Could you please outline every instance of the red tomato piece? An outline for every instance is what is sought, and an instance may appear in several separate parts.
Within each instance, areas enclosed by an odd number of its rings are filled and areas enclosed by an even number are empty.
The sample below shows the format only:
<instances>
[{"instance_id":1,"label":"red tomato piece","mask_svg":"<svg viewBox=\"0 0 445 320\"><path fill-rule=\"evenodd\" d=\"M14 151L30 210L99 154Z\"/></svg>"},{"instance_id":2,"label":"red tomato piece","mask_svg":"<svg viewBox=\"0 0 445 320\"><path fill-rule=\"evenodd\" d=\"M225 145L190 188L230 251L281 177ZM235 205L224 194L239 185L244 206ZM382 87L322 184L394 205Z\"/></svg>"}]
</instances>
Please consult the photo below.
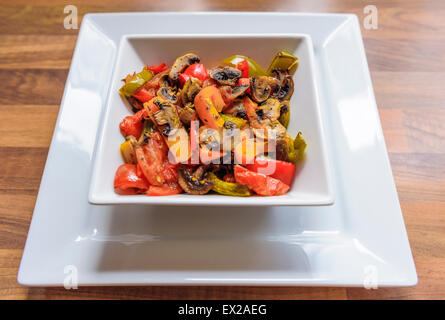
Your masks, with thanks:
<instances>
[{"instance_id":1,"label":"red tomato piece","mask_svg":"<svg viewBox=\"0 0 445 320\"><path fill-rule=\"evenodd\" d=\"M128 116L124 118L121 122L119 126L122 134L125 137L132 135L138 140L140 136L143 128L143 126L142 122L143 118L147 117L147 114L145 109L141 109L143 110L140 110L132 116Z\"/></svg>"},{"instance_id":2,"label":"red tomato piece","mask_svg":"<svg viewBox=\"0 0 445 320\"><path fill-rule=\"evenodd\" d=\"M145 178L138 172L137 166L133 164L122 164L117 170L115 174L114 184L114 188L123 191L135 191L135 193L140 193L140 191L144 191L148 189L149 185Z\"/></svg>"},{"instance_id":3,"label":"red tomato piece","mask_svg":"<svg viewBox=\"0 0 445 320\"><path fill-rule=\"evenodd\" d=\"M182 188L177 184L169 184L171 185L154 186L150 186L147 192L146 193L147 196L164 196L178 194L182 192Z\"/></svg>"},{"instance_id":4,"label":"red tomato piece","mask_svg":"<svg viewBox=\"0 0 445 320\"><path fill-rule=\"evenodd\" d=\"M187 76L196 78L200 80L202 84L202 82L209 78L209 76L205 67L204 64L199 63L195 63L187 67L183 73L183 74Z\"/></svg>"},{"instance_id":5,"label":"red tomato piece","mask_svg":"<svg viewBox=\"0 0 445 320\"><path fill-rule=\"evenodd\" d=\"M191 77L182 73L180 73L179 76L180 87L182 88L186 82L186 81Z\"/></svg>"},{"instance_id":6,"label":"red tomato piece","mask_svg":"<svg viewBox=\"0 0 445 320\"><path fill-rule=\"evenodd\" d=\"M136 146L135 151L138 165L139 165L142 172L145 177L151 185L160 186L166 182L163 171L164 169L164 164L167 160L167 154L168 148L165 144L164 141L158 132L153 134L151 139L149 139L148 143L142 146Z\"/></svg>"},{"instance_id":7,"label":"red tomato piece","mask_svg":"<svg viewBox=\"0 0 445 320\"><path fill-rule=\"evenodd\" d=\"M163 170L164 178L167 183L176 183L178 180L177 174L177 170L178 164L173 164L167 161L164 161Z\"/></svg>"},{"instance_id":8,"label":"red tomato piece","mask_svg":"<svg viewBox=\"0 0 445 320\"><path fill-rule=\"evenodd\" d=\"M159 64L161 65L153 66L146 66L146 69L151 71L155 74L159 73L167 69L166 64L164 63Z\"/></svg>"},{"instance_id":9,"label":"red tomato piece","mask_svg":"<svg viewBox=\"0 0 445 320\"><path fill-rule=\"evenodd\" d=\"M244 77L239 79L238 80L236 84L236 85L240 86L238 85L246 85L250 86L250 80L250 79L246 77L245 79ZM246 90L246 93L250 93L251 91L250 92L250 87Z\"/></svg>"},{"instance_id":10,"label":"red tomato piece","mask_svg":"<svg viewBox=\"0 0 445 320\"><path fill-rule=\"evenodd\" d=\"M147 102L153 98L154 96L147 90L143 87L141 87L135 93L134 92L132 96L142 102Z\"/></svg>"},{"instance_id":11,"label":"red tomato piece","mask_svg":"<svg viewBox=\"0 0 445 320\"><path fill-rule=\"evenodd\" d=\"M236 182L234 177L233 174L229 173L225 175L224 174L223 180L226 182L234 183Z\"/></svg>"},{"instance_id":12,"label":"red tomato piece","mask_svg":"<svg viewBox=\"0 0 445 320\"><path fill-rule=\"evenodd\" d=\"M247 61L248 60L244 60L240 62L236 65L236 68L242 72L242 78L248 78L249 76L249 65Z\"/></svg>"},{"instance_id":13,"label":"red tomato piece","mask_svg":"<svg viewBox=\"0 0 445 320\"><path fill-rule=\"evenodd\" d=\"M283 195L288 191L290 187L279 180L262 174L251 171L239 165L235 165L234 170L234 174L236 182L240 184L245 185L250 189L260 195L265 196L272 196Z\"/></svg>"},{"instance_id":14,"label":"red tomato piece","mask_svg":"<svg viewBox=\"0 0 445 320\"><path fill-rule=\"evenodd\" d=\"M219 113L223 108L225 104L220 92L217 88L213 86L209 86L201 90L195 97L194 102L196 111L199 117L207 127L217 130L221 129L224 125L224 121L221 117Z\"/></svg>"},{"instance_id":15,"label":"red tomato piece","mask_svg":"<svg viewBox=\"0 0 445 320\"><path fill-rule=\"evenodd\" d=\"M202 82L202 88L204 88L210 86L216 86L217 84L218 83L214 80L210 78L208 78L208 79Z\"/></svg>"},{"instance_id":16,"label":"red tomato piece","mask_svg":"<svg viewBox=\"0 0 445 320\"><path fill-rule=\"evenodd\" d=\"M140 136L142 131L143 126L142 125L142 121L139 121L132 116L126 116L121 122L119 126L122 134L125 137L132 135L138 140Z\"/></svg>"},{"instance_id":17,"label":"red tomato piece","mask_svg":"<svg viewBox=\"0 0 445 320\"><path fill-rule=\"evenodd\" d=\"M178 184L177 169L177 164L173 164L168 161L168 148L163 139L158 132L155 132L149 140L148 143L142 146L136 146L135 151L138 164L142 173L151 185L146 195L161 195L176 194L182 192L182 190Z\"/></svg>"},{"instance_id":18,"label":"red tomato piece","mask_svg":"<svg viewBox=\"0 0 445 320\"><path fill-rule=\"evenodd\" d=\"M295 165L289 162L272 159L259 157L261 158L255 158L254 163L245 165L246 168L254 172L260 172L273 178L277 179L290 186L292 182L295 170Z\"/></svg>"}]
</instances>

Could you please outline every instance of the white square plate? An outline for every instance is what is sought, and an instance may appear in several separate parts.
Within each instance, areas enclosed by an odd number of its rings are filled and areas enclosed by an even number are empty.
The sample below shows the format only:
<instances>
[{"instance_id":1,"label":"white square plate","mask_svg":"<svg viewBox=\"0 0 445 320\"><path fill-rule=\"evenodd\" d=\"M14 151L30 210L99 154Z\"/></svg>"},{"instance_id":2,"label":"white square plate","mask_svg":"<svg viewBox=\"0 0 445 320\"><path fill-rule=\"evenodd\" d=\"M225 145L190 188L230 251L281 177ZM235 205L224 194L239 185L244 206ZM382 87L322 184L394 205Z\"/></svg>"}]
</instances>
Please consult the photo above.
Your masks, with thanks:
<instances>
[{"instance_id":1,"label":"white square plate","mask_svg":"<svg viewBox=\"0 0 445 320\"><path fill-rule=\"evenodd\" d=\"M24 285L61 285L76 272L79 285L210 284L265 285L315 285L360 286L367 284L382 286L404 286L417 284L417 277L405 229L377 112L358 21L354 15L333 14L243 13L137 13L133 14L97 14L84 17L67 82L61 107L38 196L17 280ZM267 207L238 207L96 206L88 203L88 191L94 145L105 106L120 38L128 34L156 34L237 33L240 24L246 33L279 33L283 31L310 35L314 46L316 75L329 155L332 166L335 204L331 206ZM102 52L99 57L90 52Z\"/></svg>"},{"instance_id":2,"label":"white square plate","mask_svg":"<svg viewBox=\"0 0 445 320\"><path fill-rule=\"evenodd\" d=\"M312 41L308 35L270 34L229 34L195 35L185 34L183 35L166 35L124 36L119 43L119 47L104 116L95 151L89 197L89 201L94 204L124 204L189 205L205 205L218 206L222 205L253 206L300 205L325 205L333 203L332 188L328 173L328 162L316 86ZM238 54L249 56L265 67L270 63L276 52L284 50L292 53L299 58L299 67L294 75L295 91L290 101L291 117L288 132L293 137L301 130L308 144L305 160L287 194L282 196L268 197L230 197L216 194L200 195L179 194L166 197L148 197L144 195L120 195L114 192L113 183L115 171L123 163L118 146L124 141L119 129L119 122L126 116L132 114L130 109L119 95L117 90L123 85L121 80L126 74L143 69L144 65L165 62L171 66L177 57L189 52L196 52L206 66L218 66L225 57Z\"/></svg>"}]
</instances>

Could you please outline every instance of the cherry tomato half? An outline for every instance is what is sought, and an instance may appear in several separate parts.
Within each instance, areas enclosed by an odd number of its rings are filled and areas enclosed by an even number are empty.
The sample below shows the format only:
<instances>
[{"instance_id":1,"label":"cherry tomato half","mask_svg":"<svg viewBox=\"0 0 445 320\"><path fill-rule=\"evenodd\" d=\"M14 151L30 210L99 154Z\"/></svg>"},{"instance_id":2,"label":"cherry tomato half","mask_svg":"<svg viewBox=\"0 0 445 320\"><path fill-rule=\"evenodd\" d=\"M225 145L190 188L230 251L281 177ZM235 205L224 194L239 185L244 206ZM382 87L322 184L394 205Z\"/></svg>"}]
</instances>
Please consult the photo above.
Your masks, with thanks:
<instances>
[{"instance_id":1,"label":"cherry tomato half","mask_svg":"<svg viewBox=\"0 0 445 320\"><path fill-rule=\"evenodd\" d=\"M245 185L250 189L260 195L267 196L272 196L283 195L288 191L290 187L279 180L262 174L251 171L239 165L235 165L234 170L234 174L236 182L240 184Z\"/></svg>"},{"instance_id":2,"label":"cherry tomato half","mask_svg":"<svg viewBox=\"0 0 445 320\"><path fill-rule=\"evenodd\" d=\"M114 188L123 191L135 191L135 193L139 193L148 189L149 185L145 178L140 174L136 165L132 164L122 164L117 170L115 174L114 184Z\"/></svg>"},{"instance_id":3,"label":"cherry tomato half","mask_svg":"<svg viewBox=\"0 0 445 320\"><path fill-rule=\"evenodd\" d=\"M293 178L295 170L295 165L289 162L272 159L260 157L254 159L254 164L246 164L245 167L249 170L256 172L260 172L273 178L277 179L281 181L287 185L291 185Z\"/></svg>"}]
</instances>

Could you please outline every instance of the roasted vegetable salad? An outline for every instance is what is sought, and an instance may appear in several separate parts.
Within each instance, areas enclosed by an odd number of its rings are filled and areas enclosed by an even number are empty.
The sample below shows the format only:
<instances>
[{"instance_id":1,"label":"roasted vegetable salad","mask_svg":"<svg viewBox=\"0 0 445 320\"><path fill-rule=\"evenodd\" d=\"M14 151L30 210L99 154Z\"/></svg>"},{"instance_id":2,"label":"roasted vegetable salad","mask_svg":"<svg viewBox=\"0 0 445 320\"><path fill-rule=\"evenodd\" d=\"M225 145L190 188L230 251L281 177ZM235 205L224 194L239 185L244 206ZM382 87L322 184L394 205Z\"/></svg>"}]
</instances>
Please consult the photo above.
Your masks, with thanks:
<instances>
[{"instance_id":1,"label":"roasted vegetable salad","mask_svg":"<svg viewBox=\"0 0 445 320\"><path fill-rule=\"evenodd\" d=\"M209 68L203 64L196 53L189 53L177 58L171 66L164 64L146 66L138 73L129 74L123 80L119 93L130 105L134 114L124 118L118 126L125 140L119 148L124 162L116 171L114 185L116 192L125 195L144 194L148 196L160 196L184 193L195 195L217 193L222 195L243 197L255 195L264 196L279 196L288 192L296 170L296 164L303 160L306 144L300 132L294 139L287 132L291 114L290 100L295 89L293 75L298 66L298 59L288 52L279 51L265 70L250 57L235 55L223 59L220 64Z\"/></svg>"}]
</instances>

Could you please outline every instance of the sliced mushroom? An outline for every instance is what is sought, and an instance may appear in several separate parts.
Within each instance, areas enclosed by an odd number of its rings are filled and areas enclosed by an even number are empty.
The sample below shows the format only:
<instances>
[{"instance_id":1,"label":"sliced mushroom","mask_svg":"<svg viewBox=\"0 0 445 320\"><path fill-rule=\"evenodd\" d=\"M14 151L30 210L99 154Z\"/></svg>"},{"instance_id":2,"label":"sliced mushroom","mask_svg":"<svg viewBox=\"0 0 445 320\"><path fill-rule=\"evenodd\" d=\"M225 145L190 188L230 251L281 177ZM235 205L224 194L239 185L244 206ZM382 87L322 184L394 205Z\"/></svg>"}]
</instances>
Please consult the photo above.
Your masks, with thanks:
<instances>
[{"instance_id":1,"label":"sliced mushroom","mask_svg":"<svg viewBox=\"0 0 445 320\"><path fill-rule=\"evenodd\" d=\"M242 100L240 99L235 99L232 104L231 106L224 110L224 113L228 114L235 117L239 117L245 119L246 119L247 115L246 109Z\"/></svg>"},{"instance_id":2,"label":"sliced mushroom","mask_svg":"<svg viewBox=\"0 0 445 320\"><path fill-rule=\"evenodd\" d=\"M271 72L273 75L273 77L277 79L278 83L278 87L276 87L273 91L270 96L272 98L277 98L278 95L280 90L280 87L283 85L285 77L288 75L288 72L280 69L275 68L271 70Z\"/></svg>"},{"instance_id":3,"label":"sliced mushroom","mask_svg":"<svg viewBox=\"0 0 445 320\"><path fill-rule=\"evenodd\" d=\"M271 72L277 80L281 83L285 77L286 76L288 75L288 72L280 69L275 68L271 70Z\"/></svg>"},{"instance_id":4,"label":"sliced mushroom","mask_svg":"<svg viewBox=\"0 0 445 320\"><path fill-rule=\"evenodd\" d=\"M194 195L200 195L208 193L214 185L213 181L207 178L208 174L207 170L209 166L203 165L199 166L195 171L193 171L194 167L180 164L178 168L178 181L183 190L188 193Z\"/></svg>"},{"instance_id":5,"label":"sliced mushroom","mask_svg":"<svg viewBox=\"0 0 445 320\"><path fill-rule=\"evenodd\" d=\"M220 92L226 105L228 105L234 101L234 100L242 95L248 90L250 86L248 85L241 85L233 86L225 85L219 87Z\"/></svg>"},{"instance_id":6,"label":"sliced mushroom","mask_svg":"<svg viewBox=\"0 0 445 320\"><path fill-rule=\"evenodd\" d=\"M267 118L261 122L261 127L252 127L252 130L256 137L257 137L264 140L268 140L272 138L270 134L273 132L274 136L275 139L279 139L285 135L286 133L286 128L277 120L271 120Z\"/></svg>"},{"instance_id":7,"label":"sliced mushroom","mask_svg":"<svg viewBox=\"0 0 445 320\"><path fill-rule=\"evenodd\" d=\"M181 99L182 103L184 106L191 102L193 102L195 97L201 89L201 85L199 80L193 77L190 77L186 82L183 87L181 91Z\"/></svg>"},{"instance_id":8,"label":"sliced mushroom","mask_svg":"<svg viewBox=\"0 0 445 320\"><path fill-rule=\"evenodd\" d=\"M159 73L154 76L148 81L144 84L144 86L146 89L150 88L154 88L162 86L169 86L170 84L168 80L168 76L169 72L171 69L169 68Z\"/></svg>"},{"instance_id":9,"label":"sliced mushroom","mask_svg":"<svg viewBox=\"0 0 445 320\"><path fill-rule=\"evenodd\" d=\"M211 70L210 71L210 77L222 85L235 85L237 81L241 76L242 75L241 71L235 68L231 67L218 67Z\"/></svg>"},{"instance_id":10,"label":"sliced mushroom","mask_svg":"<svg viewBox=\"0 0 445 320\"><path fill-rule=\"evenodd\" d=\"M175 133L175 131L181 127L181 123L177 111L176 106L170 102L161 98L155 98L153 103L159 107L159 110L153 113L153 117L156 122L157 126L161 128L162 134L167 137L170 135Z\"/></svg>"},{"instance_id":11,"label":"sliced mushroom","mask_svg":"<svg viewBox=\"0 0 445 320\"><path fill-rule=\"evenodd\" d=\"M157 95L173 103L177 103L178 101L178 97L176 92L172 87L162 86L162 88L161 86L157 92Z\"/></svg>"},{"instance_id":12,"label":"sliced mushroom","mask_svg":"<svg viewBox=\"0 0 445 320\"><path fill-rule=\"evenodd\" d=\"M279 80L273 77L263 76L256 76L251 78L251 96L256 102L260 103L268 99L273 92L279 89L280 85Z\"/></svg>"},{"instance_id":13,"label":"sliced mushroom","mask_svg":"<svg viewBox=\"0 0 445 320\"><path fill-rule=\"evenodd\" d=\"M179 112L179 117L182 123L188 125L192 122L191 121L195 115L196 114L196 110L194 109L193 104L190 103L181 108Z\"/></svg>"},{"instance_id":14,"label":"sliced mushroom","mask_svg":"<svg viewBox=\"0 0 445 320\"><path fill-rule=\"evenodd\" d=\"M201 62L199 56L193 53L188 53L176 59L169 73L169 79L174 82L178 80L179 76L180 71L181 72L189 66L195 63Z\"/></svg>"},{"instance_id":15,"label":"sliced mushroom","mask_svg":"<svg viewBox=\"0 0 445 320\"><path fill-rule=\"evenodd\" d=\"M258 114L260 113L263 118L266 117L273 121L273 120L277 120L280 116L281 108L281 103L277 99L269 98L262 104L258 106L257 113Z\"/></svg>"},{"instance_id":16,"label":"sliced mushroom","mask_svg":"<svg viewBox=\"0 0 445 320\"><path fill-rule=\"evenodd\" d=\"M237 85L232 87L232 95L235 99L236 98L242 95L248 90L250 86L248 85Z\"/></svg>"},{"instance_id":17,"label":"sliced mushroom","mask_svg":"<svg viewBox=\"0 0 445 320\"><path fill-rule=\"evenodd\" d=\"M205 149L215 150L220 148L221 144L221 136L219 131L203 126L200 126L199 131L199 142L201 146L207 148Z\"/></svg>"},{"instance_id":18,"label":"sliced mushroom","mask_svg":"<svg viewBox=\"0 0 445 320\"><path fill-rule=\"evenodd\" d=\"M290 110L289 100L282 100L284 101L280 101L280 116L286 113Z\"/></svg>"},{"instance_id":19,"label":"sliced mushroom","mask_svg":"<svg viewBox=\"0 0 445 320\"><path fill-rule=\"evenodd\" d=\"M289 140L284 137L282 137L276 140L276 149L275 156L277 160L285 161L289 161L288 156L288 152L290 147L290 143Z\"/></svg>"},{"instance_id":20,"label":"sliced mushroom","mask_svg":"<svg viewBox=\"0 0 445 320\"><path fill-rule=\"evenodd\" d=\"M278 93L277 97L280 101L285 100L289 100L291 97L294 91L294 83L292 77L288 75L283 80Z\"/></svg>"}]
</instances>

